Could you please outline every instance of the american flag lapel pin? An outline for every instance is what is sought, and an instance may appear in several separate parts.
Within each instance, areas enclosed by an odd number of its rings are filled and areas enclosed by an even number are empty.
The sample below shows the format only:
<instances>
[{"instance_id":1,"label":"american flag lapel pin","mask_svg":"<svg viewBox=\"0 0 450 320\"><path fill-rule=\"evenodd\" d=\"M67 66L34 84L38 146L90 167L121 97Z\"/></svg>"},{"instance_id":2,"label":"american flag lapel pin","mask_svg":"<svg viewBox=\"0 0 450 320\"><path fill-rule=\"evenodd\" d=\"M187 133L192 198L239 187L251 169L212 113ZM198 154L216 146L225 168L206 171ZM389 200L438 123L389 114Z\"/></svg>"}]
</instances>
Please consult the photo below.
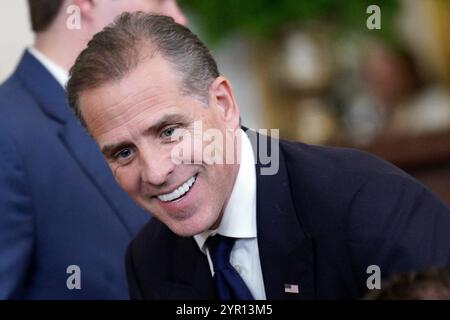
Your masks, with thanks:
<instances>
[{"instance_id":1,"label":"american flag lapel pin","mask_svg":"<svg viewBox=\"0 0 450 320\"><path fill-rule=\"evenodd\" d=\"M299 286L296 284L286 284L285 283L284 288L285 293L288 293L299 294Z\"/></svg>"}]
</instances>

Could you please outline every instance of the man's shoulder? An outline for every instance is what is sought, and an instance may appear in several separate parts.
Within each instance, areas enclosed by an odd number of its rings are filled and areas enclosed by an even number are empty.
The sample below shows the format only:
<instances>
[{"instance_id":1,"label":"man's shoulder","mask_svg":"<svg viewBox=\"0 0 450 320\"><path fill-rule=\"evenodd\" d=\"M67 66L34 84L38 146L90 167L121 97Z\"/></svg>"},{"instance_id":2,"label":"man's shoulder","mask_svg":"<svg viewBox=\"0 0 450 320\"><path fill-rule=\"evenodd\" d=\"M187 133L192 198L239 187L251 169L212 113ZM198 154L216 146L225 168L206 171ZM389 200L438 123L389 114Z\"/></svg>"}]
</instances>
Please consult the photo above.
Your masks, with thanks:
<instances>
[{"instance_id":1,"label":"man's shoulder","mask_svg":"<svg viewBox=\"0 0 450 320\"><path fill-rule=\"evenodd\" d=\"M397 167L375 156L365 152L352 149L316 146L286 141L280 141L280 145L284 158L293 200L298 211L303 213L302 218L311 226L323 225L325 221L329 222L330 227L341 226L352 210L357 213L358 218L367 216L366 212L372 212L371 217L380 220L389 217L389 212L394 209L408 209L414 203L429 207L438 208L434 211L444 212L449 209L421 183Z\"/></svg>"},{"instance_id":2,"label":"man's shoulder","mask_svg":"<svg viewBox=\"0 0 450 320\"><path fill-rule=\"evenodd\" d=\"M31 140L35 141L37 136L42 137L48 132L52 132L53 126L51 119L45 112L37 99L33 93L21 79L16 70L5 82L0 85L0 131L16 138L18 143ZM33 77L33 74L29 74L28 77Z\"/></svg>"},{"instance_id":3,"label":"man's shoulder","mask_svg":"<svg viewBox=\"0 0 450 320\"><path fill-rule=\"evenodd\" d=\"M357 149L312 145L284 140L280 140L280 148L283 154L290 178L295 180L297 176L306 179L311 178L321 184L328 182L350 184L354 184L358 185L372 179L382 176L396 176L408 179L412 179L408 174L392 164L372 154Z\"/></svg>"},{"instance_id":4,"label":"man's shoulder","mask_svg":"<svg viewBox=\"0 0 450 320\"><path fill-rule=\"evenodd\" d=\"M26 95L27 93L21 82L17 76L15 72L7 79L2 83L0 85L0 104L2 107L2 109L9 105L11 100L14 101L18 95Z\"/></svg>"},{"instance_id":5,"label":"man's shoulder","mask_svg":"<svg viewBox=\"0 0 450 320\"><path fill-rule=\"evenodd\" d=\"M25 87L23 83L19 78L16 72L8 78L5 82L0 85L0 115L4 118L8 118L8 121L14 121L21 118L28 119L33 115L29 114L38 110L37 103L29 90Z\"/></svg>"},{"instance_id":6,"label":"man's shoulder","mask_svg":"<svg viewBox=\"0 0 450 320\"><path fill-rule=\"evenodd\" d=\"M334 217L337 226L347 213L353 202L357 199L366 197L379 196L387 203L390 198L382 190L387 185L394 185L398 187L396 191L408 190L417 193L426 188L422 184L400 169L378 157L362 151L344 148L316 146L281 140L280 145L280 152L283 156L292 195L297 208L305 214L309 212L314 213L317 218L321 219L323 214L329 218ZM377 186L369 192L362 192L370 185Z\"/></svg>"}]
</instances>

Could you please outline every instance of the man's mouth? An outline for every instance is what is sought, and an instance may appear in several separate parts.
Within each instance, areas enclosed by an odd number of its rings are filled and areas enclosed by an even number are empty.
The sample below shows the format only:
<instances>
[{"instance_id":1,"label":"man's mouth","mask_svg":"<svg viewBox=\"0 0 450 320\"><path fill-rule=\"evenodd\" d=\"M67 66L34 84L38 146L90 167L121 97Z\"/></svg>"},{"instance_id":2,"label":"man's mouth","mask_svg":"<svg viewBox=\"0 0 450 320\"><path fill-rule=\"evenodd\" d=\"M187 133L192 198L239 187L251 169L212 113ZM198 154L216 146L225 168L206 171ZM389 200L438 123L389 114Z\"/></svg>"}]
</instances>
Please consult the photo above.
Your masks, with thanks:
<instances>
[{"instance_id":1,"label":"man's mouth","mask_svg":"<svg viewBox=\"0 0 450 320\"><path fill-rule=\"evenodd\" d=\"M168 202L176 200L184 196L192 187L196 181L197 177L197 175L195 175L188 180L179 187L173 191L167 194L159 195L157 197L160 201L164 202Z\"/></svg>"}]
</instances>

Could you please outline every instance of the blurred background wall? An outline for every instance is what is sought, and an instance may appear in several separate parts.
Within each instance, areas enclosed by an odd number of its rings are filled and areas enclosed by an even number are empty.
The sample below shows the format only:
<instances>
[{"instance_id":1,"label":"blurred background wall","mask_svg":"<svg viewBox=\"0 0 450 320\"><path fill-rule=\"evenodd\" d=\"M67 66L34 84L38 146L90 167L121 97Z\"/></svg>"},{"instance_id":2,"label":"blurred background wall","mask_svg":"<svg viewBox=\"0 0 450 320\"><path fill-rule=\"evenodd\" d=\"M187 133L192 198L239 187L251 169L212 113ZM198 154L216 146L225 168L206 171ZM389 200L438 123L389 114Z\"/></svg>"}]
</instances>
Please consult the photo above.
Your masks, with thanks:
<instances>
[{"instance_id":1,"label":"blurred background wall","mask_svg":"<svg viewBox=\"0 0 450 320\"><path fill-rule=\"evenodd\" d=\"M324 0L316 1L286 0L234 0L222 1L182 0L181 4L190 12L195 26L202 37L217 53L224 53L224 59L220 60L222 72L230 77L235 87L243 114L243 123L268 128L280 128L280 137L316 144L359 148L376 154L395 164L424 182L450 204L450 2L446 0ZM375 24L372 10L366 11L371 4L379 7L379 30L367 27ZM242 95L253 98L239 100Z\"/></svg>"},{"instance_id":2,"label":"blurred background wall","mask_svg":"<svg viewBox=\"0 0 450 320\"><path fill-rule=\"evenodd\" d=\"M450 113L447 107L441 105L449 102L448 90L450 79L449 0L349 0L345 1L325 0L315 1L271 0L223 1L181 0L181 4L194 16L193 22L205 41L218 53L224 52L221 69L224 74L231 73L231 78L241 79L235 89L240 93L241 86L256 79L258 85L252 85L251 96L261 96L250 103L262 103L256 107L241 103L241 108L255 110L247 120L264 126L280 128L282 136L320 144L352 143L358 145L366 145L383 136L419 134L450 127ZM366 23L372 14L366 12L367 8L375 3L380 10L380 30L369 30Z\"/></svg>"},{"instance_id":3,"label":"blurred background wall","mask_svg":"<svg viewBox=\"0 0 450 320\"><path fill-rule=\"evenodd\" d=\"M3 82L11 73L16 65L25 46L31 44L33 40L33 37L30 28L26 0L17 0L13 1L0 1L0 82Z\"/></svg>"}]
</instances>

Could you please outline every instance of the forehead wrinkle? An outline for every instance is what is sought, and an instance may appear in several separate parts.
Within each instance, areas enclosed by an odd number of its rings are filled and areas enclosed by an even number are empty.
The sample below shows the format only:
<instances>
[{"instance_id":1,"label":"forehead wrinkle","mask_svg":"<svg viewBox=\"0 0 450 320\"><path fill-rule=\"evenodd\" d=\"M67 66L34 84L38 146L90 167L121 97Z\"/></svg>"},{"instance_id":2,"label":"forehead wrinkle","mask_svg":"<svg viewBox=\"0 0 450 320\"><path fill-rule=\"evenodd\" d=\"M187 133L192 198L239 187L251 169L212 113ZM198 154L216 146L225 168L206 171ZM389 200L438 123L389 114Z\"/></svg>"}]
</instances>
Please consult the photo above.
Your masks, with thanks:
<instances>
[{"instance_id":1,"label":"forehead wrinkle","mask_svg":"<svg viewBox=\"0 0 450 320\"><path fill-rule=\"evenodd\" d=\"M115 109L120 106L127 103L127 101L136 97L138 98L141 95L146 93L147 91L152 89L151 87L147 87L142 90L139 90L135 92L132 92L113 104L112 105L101 108L92 118L92 122L94 122L95 123L98 119L99 118L103 116L103 114L100 110L111 108ZM130 108L131 109L135 107L133 104ZM111 91L111 87L110 90L107 91Z\"/></svg>"},{"instance_id":2,"label":"forehead wrinkle","mask_svg":"<svg viewBox=\"0 0 450 320\"><path fill-rule=\"evenodd\" d=\"M156 81L153 82L151 81L147 82L146 81L147 85L141 90L137 90L134 92L128 95L118 102L117 105L125 104L127 101L134 98L139 99L140 96L145 94L149 91L151 90L155 90L157 92L161 92L159 91L158 82Z\"/></svg>"},{"instance_id":3,"label":"forehead wrinkle","mask_svg":"<svg viewBox=\"0 0 450 320\"><path fill-rule=\"evenodd\" d=\"M115 112L116 114L111 118L106 121L94 131L100 132L104 131L105 127L117 119L125 118L127 120L119 126L124 126L141 114L149 109L162 104L163 100L157 93L148 96L139 102L133 103L122 112ZM107 108L110 108L114 110L121 110L121 106L127 107L126 105L130 100L134 99L139 100L141 96L143 96L149 91L154 90L158 92L156 87L148 87L143 90L128 96L123 99L117 103ZM100 112L96 114L96 117L92 121L94 127L97 121L101 121L103 117L103 113ZM148 105L148 108L143 108L142 105ZM135 110L140 110L138 109L143 109L136 113Z\"/></svg>"}]
</instances>

